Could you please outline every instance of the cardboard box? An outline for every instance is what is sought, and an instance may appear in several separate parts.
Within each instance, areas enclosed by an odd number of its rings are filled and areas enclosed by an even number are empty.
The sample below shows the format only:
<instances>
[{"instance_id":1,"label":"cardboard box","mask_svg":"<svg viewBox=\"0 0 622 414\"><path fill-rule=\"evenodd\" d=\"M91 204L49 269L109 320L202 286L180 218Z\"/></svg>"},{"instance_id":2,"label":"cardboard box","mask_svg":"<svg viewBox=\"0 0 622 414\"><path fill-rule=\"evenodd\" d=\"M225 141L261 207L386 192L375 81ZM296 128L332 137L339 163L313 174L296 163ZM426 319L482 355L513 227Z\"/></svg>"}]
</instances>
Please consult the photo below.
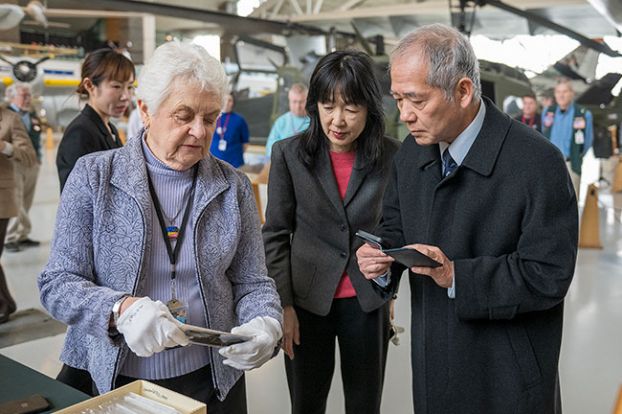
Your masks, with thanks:
<instances>
[{"instance_id":1,"label":"cardboard box","mask_svg":"<svg viewBox=\"0 0 622 414\"><path fill-rule=\"evenodd\" d=\"M138 380L104 394L55 412L58 414L72 414L79 413L89 408L94 408L104 402L119 396L132 392L176 409L185 414L207 414L207 409L206 404L202 403L178 393L144 380Z\"/></svg>"}]
</instances>

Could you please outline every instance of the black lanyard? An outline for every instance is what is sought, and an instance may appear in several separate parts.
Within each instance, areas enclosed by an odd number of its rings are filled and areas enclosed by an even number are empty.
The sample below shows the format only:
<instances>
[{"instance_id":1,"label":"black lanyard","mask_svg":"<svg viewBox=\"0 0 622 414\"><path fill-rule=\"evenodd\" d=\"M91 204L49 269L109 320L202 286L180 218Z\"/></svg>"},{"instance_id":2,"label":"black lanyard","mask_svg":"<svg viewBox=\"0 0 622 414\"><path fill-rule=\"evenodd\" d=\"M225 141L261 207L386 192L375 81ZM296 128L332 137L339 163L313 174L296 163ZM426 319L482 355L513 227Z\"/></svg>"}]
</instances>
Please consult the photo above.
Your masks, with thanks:
<instances>
[{"instance_id":1,"label":"black lanyard","mask_svg":"<svg viewBox=\"0 0 622 414\"><path fill-rule=\"evenodd\" d=\"M171 281L174 281L176 276L176 263L181 244L185 233L184 230L189 219L191 207L193 201L195 190L195 186L198 173L198 162L194 169L193 182L192 180L191 191L186 206L181 226L178 231L175 248L173 249L169 238L166 224L163 217L161 205L158 198L152 183L149 172L147 170L147 175L150 193L158 219L171 266Z\"/></svg>"}]
</instances>

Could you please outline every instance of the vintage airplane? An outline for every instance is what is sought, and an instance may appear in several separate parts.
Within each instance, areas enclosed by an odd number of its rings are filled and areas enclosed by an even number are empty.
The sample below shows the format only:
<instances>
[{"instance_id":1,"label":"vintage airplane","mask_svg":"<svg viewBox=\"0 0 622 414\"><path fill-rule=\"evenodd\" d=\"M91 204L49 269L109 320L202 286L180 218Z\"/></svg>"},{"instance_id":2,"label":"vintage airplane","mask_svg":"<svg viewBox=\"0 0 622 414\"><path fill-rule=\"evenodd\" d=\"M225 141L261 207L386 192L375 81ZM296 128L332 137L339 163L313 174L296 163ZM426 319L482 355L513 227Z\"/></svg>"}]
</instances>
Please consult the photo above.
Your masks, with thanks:
<instances>
[{"instance_id":1,"label":"vintage airplane","mask_svg":"<svg viewBox=\"0 0 622 414\"><path fill-rule=\"evenodd\" d=\"M15 82L21 82L30 84L35 98L34 103L42 118L53 127L66 125L79 111L78 99L73 97L75 91L80 81L80 66L79 51L75 49L49 46L27 45L4 42L0 42L0 93L4 94L4 89Z\"/></svg>"}]
</instances>

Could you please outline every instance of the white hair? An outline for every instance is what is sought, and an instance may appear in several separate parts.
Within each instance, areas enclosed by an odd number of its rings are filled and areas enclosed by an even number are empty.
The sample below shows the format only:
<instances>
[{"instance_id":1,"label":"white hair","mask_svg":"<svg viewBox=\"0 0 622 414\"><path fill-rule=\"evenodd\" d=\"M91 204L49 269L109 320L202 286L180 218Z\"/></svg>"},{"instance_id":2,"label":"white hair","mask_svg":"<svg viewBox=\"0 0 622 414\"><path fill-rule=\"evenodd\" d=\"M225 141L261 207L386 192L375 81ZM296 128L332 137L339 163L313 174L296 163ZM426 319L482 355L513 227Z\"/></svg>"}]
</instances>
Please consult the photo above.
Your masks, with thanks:
<instances>
[{"instance_id":1,"label":"white hair","mask_svg":"<svg viewBox=\"0 0 622 414\"><path fill-rule=\"evenodd\" d=\"M203 47L186 42L172 41L163 44L156 49L150 59L142 69L138 78L138 84L135 95L144 102L151 114L156 113L161 103L167 99L172 91L172 85L178 80L185 82L198 83L200 90L214 92L218 95L222 106L225 97L229 92L227 76L221 63L216 59L209 55Z\"/></svg>"},{"instance_id":2,"label":"white hair","mask_svg":"<svg viewBox=\"0 0 622 414\"><path fill-rule=\"evenodd\" d=\"M473 98L478 101L481 96L481 89L479 63L472 47L468 39L454 28L441 24L432 24L421 27L405 36L398 44L391 54L391 63L397 58L405 57L412 53L414 49L421 53L423 58L427 63L427 84L442 89L447 100L452 100L455 87L461 78L466 77L470 79L474 86Z\"/></svg>"},{"instance_id":3,"label":"white hair","mask_svg":"<svg viewBox=\"0 0 622 414\"><path fill-rule=\"evenodd\" d=\"M32 88L30 84L24 83L16 82L7 87L6 92L5 90L5 95L8 100L12 100L17 94L18 90L26 90L30 93L32 94Z\"/></svg>"}]
</instances>

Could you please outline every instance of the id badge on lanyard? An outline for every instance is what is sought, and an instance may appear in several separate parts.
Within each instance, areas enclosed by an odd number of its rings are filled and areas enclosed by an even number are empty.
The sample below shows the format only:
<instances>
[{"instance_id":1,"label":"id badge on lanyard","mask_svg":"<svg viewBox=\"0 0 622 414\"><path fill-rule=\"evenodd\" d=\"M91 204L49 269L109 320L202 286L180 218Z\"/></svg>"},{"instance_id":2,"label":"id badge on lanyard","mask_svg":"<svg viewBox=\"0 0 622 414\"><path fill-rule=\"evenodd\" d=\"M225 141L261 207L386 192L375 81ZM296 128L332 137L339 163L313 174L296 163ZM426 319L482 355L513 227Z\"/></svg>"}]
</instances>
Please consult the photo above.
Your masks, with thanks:
<instances>
[{"instance_id":1,"label":"id badge on lanyard","mask_svg":"<svg viewBox=\"0 0 622 414\"><path fill-rule=\"evenodd\" d=\"M227 147L227 141L225 140L225 136L227 129L228 124L230 119L231 113L227 113L227 115L224 121L224 126L222 123L216 127L216 132L219 137L218 148L218 150L222 152L226 151ZM222 115L219 120L220 122L222 119Z\"/></svg>"},{"instance_id":2,"label":"id badge on lanyard","mask_svg":"<svg viewBox=\"0 0 622 414\"><path fill-rule=\"evenodd\" d=\"M226 151L227 147L227 141L221 138L218 143L218 150L222 152Z\"/></svg>"},{"instance_id":3,"label":"id badge on lanyard","mask_svg":"<svg viewBox=\"0 0 622 414\"><path fill-rule=\"evenodd\" d=\"M173 317L182 323L186 323L188 316L188 308L177 296L176 266L180 248L185 234L185 229L188 223L191 207L193 203L195 186L198 173L198 163L195 167L191 191L187 201L184 214L182 219L181 228L172 224L167 226L162 212L162 208L152 183L150 176L147 173L150 193L162 232L162 236L164 241L169 259L170 265L171 299L165 303ZM174 248L171 244L175 242Z\"/></svg>"}]
</instances>

